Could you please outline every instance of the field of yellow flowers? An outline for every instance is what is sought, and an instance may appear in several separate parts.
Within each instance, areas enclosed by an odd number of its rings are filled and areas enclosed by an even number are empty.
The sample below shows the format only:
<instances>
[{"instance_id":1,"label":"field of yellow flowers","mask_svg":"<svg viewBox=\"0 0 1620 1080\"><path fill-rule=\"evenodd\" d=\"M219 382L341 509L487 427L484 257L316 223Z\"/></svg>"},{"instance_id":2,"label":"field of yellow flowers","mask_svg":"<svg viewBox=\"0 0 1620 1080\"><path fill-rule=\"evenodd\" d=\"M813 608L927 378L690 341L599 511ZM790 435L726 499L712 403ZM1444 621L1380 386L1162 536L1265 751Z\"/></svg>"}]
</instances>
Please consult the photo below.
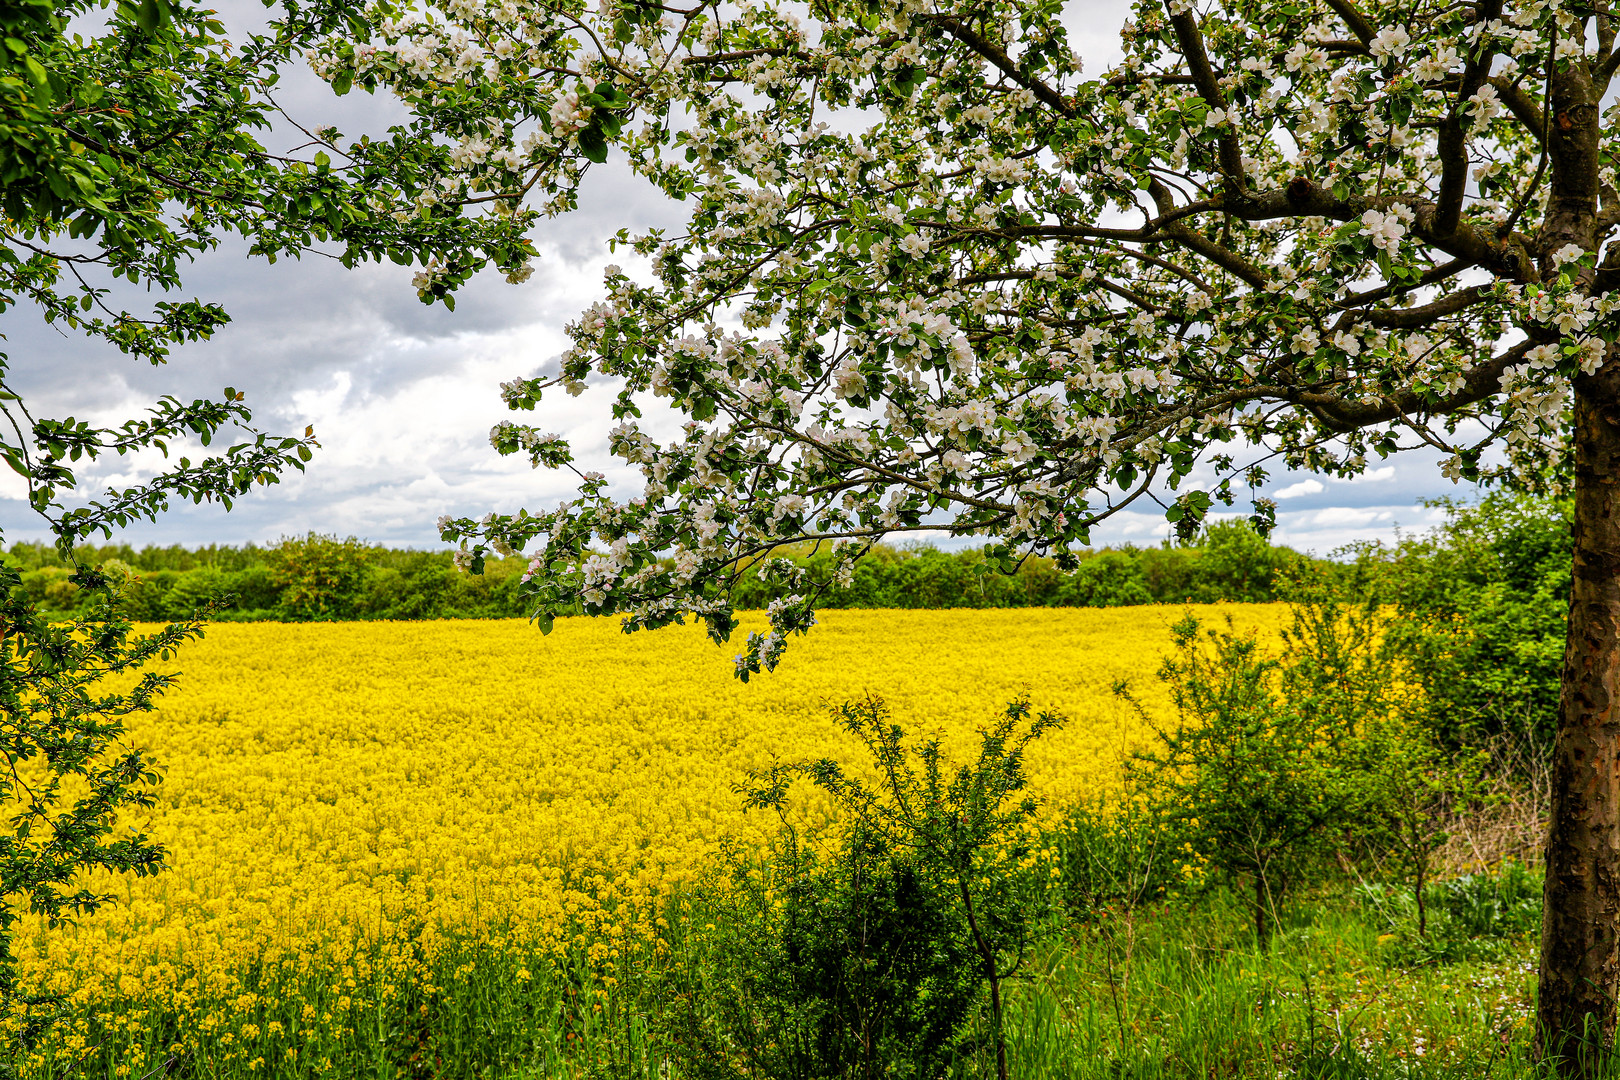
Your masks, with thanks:
<instances>
[{"instance_id":1,"label":"field of yellow flowers","mask_svg":"<svg viewBox=\"0 0 1620 1080\"><path fill-rule=\"evenodd\" d=\"M167 770L156 811L141 826L169 847L171 871L152 878L115 882L122 901L73 930L30 934L25 978L69 992L82 1004L111 999L229 1000L253 962L312 956L336 942L382 937L405 922L416 928L414 949L442 928L501 927L504 934L564 937L585 927L607 951L628 934L646 932L640 902L697 871L725 834L757 840L778 823L742 812L734 783L770 761L828 755L857 760L822 706L869 693L882 696L909 733L937 732L965 752L976 729L1020 693L1069 722L1035 747L1029 766L1033 792L1056 805L1113 782L1120 754L1147 733L1110 689L1126 678L1151 708L1167 704L1154 675L1179 609L1141 607L1115 610L827 612L810 636L796 640L779 672L744 685L731 678L731 649L717 648L695 627L624 636L612 620L563 619L548 637L521 622L220 625L179 657L182 685L130 730ZM1281 608L1224 606L1204 614L1268 632L1284 618ZM827 812L806 789L796 803L812 821Z\"/></svg>"}]
</instances>

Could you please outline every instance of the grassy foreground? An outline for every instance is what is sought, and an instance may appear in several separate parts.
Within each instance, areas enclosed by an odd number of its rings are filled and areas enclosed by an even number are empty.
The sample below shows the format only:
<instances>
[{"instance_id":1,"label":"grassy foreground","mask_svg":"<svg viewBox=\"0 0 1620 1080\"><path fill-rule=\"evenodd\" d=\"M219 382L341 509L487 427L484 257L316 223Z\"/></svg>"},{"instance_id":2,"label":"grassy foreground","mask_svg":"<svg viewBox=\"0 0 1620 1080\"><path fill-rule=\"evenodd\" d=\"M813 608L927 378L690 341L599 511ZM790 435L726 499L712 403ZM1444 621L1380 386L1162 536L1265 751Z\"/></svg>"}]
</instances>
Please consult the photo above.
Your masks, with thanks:
<instances>
[{"instance_id":1,"label":"grassy foreground","mask_svg":"<svg viewBox=\"0 0 1620 1080\"><path fill-rule=\"evenodd\" d=\"M1267 956L1254 949L1245 912L1221 890L1140 909L1072 918L1055 903L1038 946L1009 990L1008 1034L1012 1075L1024 1078L1299 1077L1523 1077L1537 1074L1527 1055L1537 878L1516 870L1439 884L1430 894L1439 917L1427 943L1416 941L1404 899L1373 886L1314 897L1287 912ZM737 1076L691 1039L726 988L708 962L715 946L740 927L694 922L678 898L663 907L661 936L646 948L571 950L498 932L442 935L396 924L368 943L295 954L269 953L235 975L229 1011L209 1000L207 971L194 972L195 996L156 1009L136 992L111 1009L103 1001L93 1022L72 1024L21 1068L23 1076L348 1077L641 1077L652 1078ZM987 1039L969 1043L950 1068L952 1077L993 1077Z\"/></svg>"}]
</instances>

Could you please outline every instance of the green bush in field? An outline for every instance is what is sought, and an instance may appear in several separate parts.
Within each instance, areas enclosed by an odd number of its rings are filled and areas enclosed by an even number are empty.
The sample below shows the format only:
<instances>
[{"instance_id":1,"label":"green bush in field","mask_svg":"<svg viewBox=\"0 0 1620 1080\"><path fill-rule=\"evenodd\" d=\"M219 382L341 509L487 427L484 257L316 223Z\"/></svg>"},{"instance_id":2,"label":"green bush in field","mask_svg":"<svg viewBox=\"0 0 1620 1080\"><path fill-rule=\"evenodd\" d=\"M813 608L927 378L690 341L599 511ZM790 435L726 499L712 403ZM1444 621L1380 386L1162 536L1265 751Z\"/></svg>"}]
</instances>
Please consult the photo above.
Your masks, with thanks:
<instances>
[{"instance_id":1,"label":"green bush in field","mask_svg":"<svg viewBox=\"0 0 1620 1080\"><path fill-rule=\"evenodd\" d=\"M271 576L280 590L277 610L281 617L295 621L337 620L355 617L364 588L369 560L369 550L354 536L344 539L310 532L306 537L285 537L269 551Z\"/></svg>"},{"instance_id":2,"label":"green bush in field","mask_svg":"<svg viewBox=\"0 0 1620 1080\"><path fill-rule=\"evenodd\" d=\"M177 575L163 597L164 616L170 618L187 618L211 605L234 600L231 575L215 567L203 567L189 573Z\"/></svg>"},{"instance_id":3,"label":"green bush in field","mask_svg":"<svg viewBox=\"0 0 1620 1080\"><path fill-rule=\"evenodd\" d=\"M1417 717L1400 715L1376 719L1362 738L1364 765L1355 776L1361 812L1356 826L1375 855L1382 858L1386 874L1392 871L1410 889L1416 914L1417 937L1428 936L1428 897L1435 855L1449 837L1448 820L1483 801L1482 779L1488 756L1464 751L1454 753L1441 747Z\"/></svg>"},{"instance_id":4,"label":"green bush in field","mask_svg":"<svg viewBox=\"0 0 1620 1080\"><path fill-rule=\"evenodd\" d=\"M729 850L727 885L713 883L684 910L691 923L713 928L688 946L695 970L676 984L686 990L666 1019L665 1035L686 1066L685 1074L704 1080L759 1075L794 1080L894 1077L900 1080L933 1080L946 1074L983 987L978 958L954 898L912 852L888 850L879 835L857 825L829 853L819 853L789 832L760 866L749 853Z\"/></svg>"},{"instance_id":5,"label":"green bush in field","mask_svg":"<svg viewBox=\"0 0 1620 1080\"><path fill-rule=\"evenodd\" d=\"M871 698L838 708L838 721L868 748L878 779L868 783L828 760L774 766L745 787L747 806L783 815L784 837L757 871L733 856L730 888L701 891L695 904L718 934L698 943L687 1010L679 1013L674 1042L685 1048L692 1074L703 1077L754 1075L789 1078L929 1078L942 1077L969 1037L967 1024L982 993L989 990L989 1041L1000 1080L1008 1078L1003 1022L1003 988L1029 955L1045 891L1031 870L1034 800L1017 797L1025 785L1024 756L1029 743L1061 721L1047 713L1031 719L1027 701L1017 701L981 733L978 759L952 769L934 738L909 747L881 701ZM786 813L790 786L802 778L826 790L845 813L849 831L828 850L818 853L790 827Z\"/></svg>"},{"instance_id":6,"label":"green bush in field","mask_svg":"<svg viewBox=\"0 0 1620 1080\"><path fill-rule=\"evenodd\" d=\"M1322 749L1333 758L1345 793L1344 813L1336 828L1347 847L1376 861L1382 874L1392 874L1409 888L1415 904L1418 937L1427 936L1427 888L1432 878L1434 856L1448 838L1447 822L1483 798L1481 779L1489 755L1443 747L1429 724L1434 712L1430 686L1421 683L1426 671L1407 654L1403 625L1372 592L1357 593L1318 574L1292 582L1292 620L1282 661L1282 693L1296 706L1313 712L1327 737Z\"/></svg>"},{"instance_id":7,"label":"green bush in field","mask_svg":"<svg viewBox=\"0 0 1620 1080\"><path fill-rule=\"evenodd\" d=\"M1364 586L1401 612L1391 633L1429 691L1432 723L1454 747L1494 737L1527 738L1539 747L1550 749L1555 728L1571 578L1570 503L1493 493L1475 505L1445 500L1432 504L1446 509L1447 521L1432 535L1406 538L1392 546L1373 543L1353 547L1354 570Z\"/></svg>"},{"instance_id":8,"label":"green bush in field","mask_svg":"<svg viewBox=\"0 0 1620 1080\"><path fill-rule=\"evenodd\" d=\"M1284 696L1282 662L1265 655L1256 636L1203 629L1191 614L1172 626L1176 652L1162 664L1158 677L1168 684L1177 713L1175 727L1156 728L1157 746L1132 755L1127 773L1190 846L1228 879L1248 882L1256 943L1265 951L1284 895L1313 877L1322 863L1326 834L1347 820L1351 801L1340 760L1330 751L1334 734L1317 713Z\"/></svg>"},{"instance_id":9,"label":"green bush in field","mask_svg":"<svg viewBox=\"0 0 1620 1080\"><path fill-rule=\"evenodd\" d=\"M1177 652L1160 668L1178 712L1176 726L1158 731L1158 747L1135 755L1128 772L1186 843L1230 879L1243 879L1251 890L1255 935L1263 950L1283 894L1351 859L1361 858L1402 882L1412 896L1418 937L1427 933L1427 899L1435 854L1446 841L1448 820L1480 799L1485 756L1443 748L1426 722L1432 711L1419 667L1402 653L1404 639L1389 611L1368 591L1349 599L1343 582L1315 574L1292 582L1292 618L1279 655L1267 656L1256 637L1201 629L1190 614L1173 628Z\"/></svg>"}]
</instances>

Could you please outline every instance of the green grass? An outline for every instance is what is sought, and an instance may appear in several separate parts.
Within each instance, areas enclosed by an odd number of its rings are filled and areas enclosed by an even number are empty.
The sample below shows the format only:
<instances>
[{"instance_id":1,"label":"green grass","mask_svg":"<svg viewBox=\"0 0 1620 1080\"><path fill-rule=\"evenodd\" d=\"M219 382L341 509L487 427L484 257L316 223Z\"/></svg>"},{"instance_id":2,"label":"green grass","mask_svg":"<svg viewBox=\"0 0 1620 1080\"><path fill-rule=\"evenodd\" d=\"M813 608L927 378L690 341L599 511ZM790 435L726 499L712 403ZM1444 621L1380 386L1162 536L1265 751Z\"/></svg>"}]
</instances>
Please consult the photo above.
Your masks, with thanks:
<instances>
[{"instance_id":1,"label":"green grass","mask_svg":"<svg viewBox=\"0 0 1620 1080\"><path fill-rule=\"evenodd\" d=\"M1523 1076L1533 984L1533 946L1527 937L1499 941L1478 950L1482 958L1447 964L1400 964L1413 952L1411 938L1384 925L1379 915L1349 896L1320 898L1295 910L1264 956L1246 938L1248 916L1220 896L1196 905L1162 908L1077 927L1045 952L1018 996L1011 1027L1021 1078L1299 1077Z\"/></svg>"},{"instance_id":2,"label":"green grass","mask_svg":"<svg viewBox=\"0 0 1620 1080\"><path fill-rule=\"evenodd\" d=\"M1009 990L1007 1026L1013 1075L1024 1080L1157 1080L1161 1078L1517 1078L1537 1075L1527 1056L1533 987L1535 877L1516 871L1504 878L1476 878L1433 888L1430 941L1416 940L1408 897L1374 886L1319 893L1286 911L1268 954L1254 948L1248 914L1224 892L1079 919L1056 915ZM181 1010L133 998L106 1007L97 1022L65 1026L32 1064L20 1062L22 1076L258 1078L315 1076L397 1078L716 1077L725 1072L695 1070L680 1043L709 1008L704 935L748 929L688 925L675 904L665 952L620 958L608 987L602 966L577 955L558 956L500 935L449 937L424 950L406 930L362 949L264 962L243 975L252 998L246 1007L199 999ZM994 1075L983 1011L952 1073L963 1080Z\"/></svg>"}]
</instances>

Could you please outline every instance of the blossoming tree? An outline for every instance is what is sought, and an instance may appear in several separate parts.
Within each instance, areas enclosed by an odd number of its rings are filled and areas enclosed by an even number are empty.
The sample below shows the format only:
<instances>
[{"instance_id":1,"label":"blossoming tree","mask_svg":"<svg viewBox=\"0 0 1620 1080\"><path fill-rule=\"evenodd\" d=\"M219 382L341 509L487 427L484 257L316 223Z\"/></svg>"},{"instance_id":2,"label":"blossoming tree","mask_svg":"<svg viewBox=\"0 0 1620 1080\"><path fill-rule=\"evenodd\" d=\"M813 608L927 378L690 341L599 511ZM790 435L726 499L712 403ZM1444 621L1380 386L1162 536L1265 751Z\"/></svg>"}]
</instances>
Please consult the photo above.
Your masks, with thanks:
<instances>
[{"instance_id":1,"label":"blossoming tree","mask_svg":"<svg viewBox=\"0 0 1620 1080\"><path fill-rule=\"evenodd\" d=\"M1007 561L1034 549L1068 560L1100 520L1165 493L1166 517L1184 532L1266 480L1266 461L1347 477L1406 444L1437 448L1450 478L1541 486L1572 475L1579 510L1539 1010L1545 1048L1572 1055L1588 1025L1612 1041L1620 900L1620 730L1613 718L1620 645L1620 362L1614 350L1620 253L1604 247L1620 217L1603 100L1620 60L1608 9L1553 1L1141 0L1123 32L1124 62L1086 76L1064 26L1087 6L1058 0L817 0L810 4L667 0L444 0L435 10L380 1L311 56L335 86L388 87L451 145L445 191L481 187L543 214L570 209L592 166L613 157L690 209L686 228L617 237L647 268L636 277L609 267L603 299L580 317L558 371L502 387L513 410L533 410L552 386L577 395L594 380L615 396L611 450L643 473L644 487L617 498L599 472L583 472L579 496L552 510L440 522L477 570L486 551L532 551L528 588L543 627L566 604L623 616L629 629L663 626L692 613L723 641L737 625L727 594L743 568L764 557L783 591L737 661L742 676L776 665L790 635L810 627L821 588L769 554L790 541L833 544L843 573L877 537L927 528L990 538ZM496 449L550 467L574 467L564 439L510 422L491 433ZM659 442L637 424L655 396L686 415L678 437ZM1256 524L1270 524L1271 504L1253 498Z\"/></svg>"}]
</instances>

